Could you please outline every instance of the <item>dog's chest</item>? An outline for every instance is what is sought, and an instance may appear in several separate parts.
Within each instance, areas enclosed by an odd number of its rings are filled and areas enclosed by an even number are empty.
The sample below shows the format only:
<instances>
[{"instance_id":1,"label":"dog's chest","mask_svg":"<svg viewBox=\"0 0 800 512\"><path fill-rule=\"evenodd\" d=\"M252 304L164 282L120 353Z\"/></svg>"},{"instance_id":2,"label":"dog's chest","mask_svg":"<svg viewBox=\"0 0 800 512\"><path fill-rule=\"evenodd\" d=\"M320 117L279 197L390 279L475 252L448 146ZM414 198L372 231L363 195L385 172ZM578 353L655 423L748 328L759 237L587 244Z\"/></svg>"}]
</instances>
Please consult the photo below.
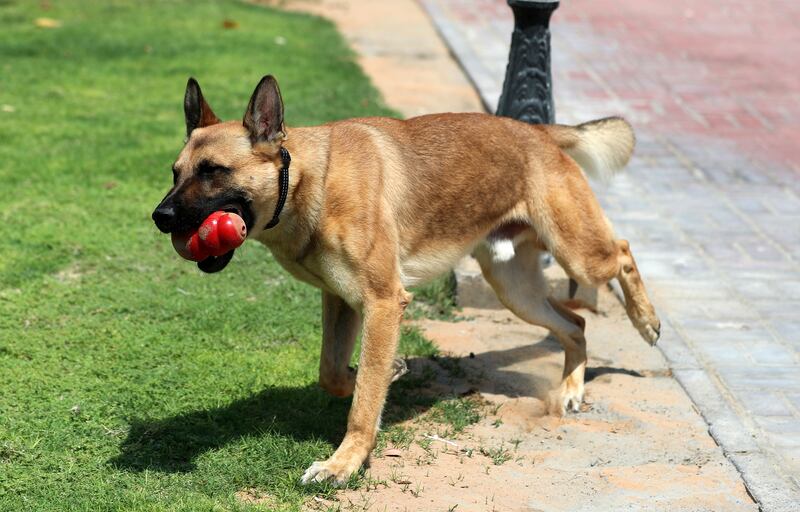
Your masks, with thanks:
<instances>
[{"instance_id":1,"label":"dog's chest","mask_svg":"<svg viewBox=\"0 0 800 512\"><path fill-rule=\"evenodd\" d=\"M356 276L352 272L336 255L314 251L299 259L294 255L290 255L275 249L270 249L276 261L295 278L322 290L327 291L340 297L353 307L361 303L361 294L357 284Z\"/></svg>"}]
</instances>

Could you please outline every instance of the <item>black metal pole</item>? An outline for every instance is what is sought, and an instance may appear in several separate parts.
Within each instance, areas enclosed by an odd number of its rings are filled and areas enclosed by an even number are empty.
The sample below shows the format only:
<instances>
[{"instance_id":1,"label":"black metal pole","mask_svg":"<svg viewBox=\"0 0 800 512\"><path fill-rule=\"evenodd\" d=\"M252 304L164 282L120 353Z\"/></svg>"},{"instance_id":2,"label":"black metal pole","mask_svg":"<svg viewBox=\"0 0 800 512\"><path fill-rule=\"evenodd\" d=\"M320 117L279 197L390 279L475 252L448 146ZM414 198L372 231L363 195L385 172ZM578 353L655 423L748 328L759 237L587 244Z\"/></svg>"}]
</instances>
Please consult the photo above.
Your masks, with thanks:
<instances>
[{"instance_id":1,"label":"black metal pole","mask_svg":"<svg viewBox=\"0 0 800 512\"><path fill-rule=\"evenodd\" d=\"M550 69L550 40L549 21L552 14L559 4L559 0L507 0L513 11L515 22L506 74L502 93L498 104L497 115L509 117L530 123L553 123L555 119L552 92L552 81Z\"/></svg>"},{"instance_id":2,"label":"black metal pole","mask_svg":"<svg viewBox=\"0 0 800 512\"><path fill-rule=\"evenodd\" d=\"M549 19L559 4L559 0L507 0L513 12L515 21L505 79L496 114L535 124L551 124L555 122L555 111L552 90ZM569 283L568 298L573 299L577 292L577 282L570 278ZM543 262L546 267L551 263L553 257L546 255Z\"/></svg>"}]
</instances>

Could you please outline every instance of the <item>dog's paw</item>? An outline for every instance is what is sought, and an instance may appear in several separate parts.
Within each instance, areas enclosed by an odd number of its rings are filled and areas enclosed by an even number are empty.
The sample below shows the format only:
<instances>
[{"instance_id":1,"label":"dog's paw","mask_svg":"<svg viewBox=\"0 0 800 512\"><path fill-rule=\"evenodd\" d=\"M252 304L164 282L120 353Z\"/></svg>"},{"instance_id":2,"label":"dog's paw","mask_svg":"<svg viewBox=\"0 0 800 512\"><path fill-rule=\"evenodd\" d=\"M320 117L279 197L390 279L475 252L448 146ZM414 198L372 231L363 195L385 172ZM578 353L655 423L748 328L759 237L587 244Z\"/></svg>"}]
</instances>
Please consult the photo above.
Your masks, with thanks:
<instances>
[{"instance_id":1,"label":"dog's paw","mask_svg":"<svg viewBox=\"0 0 800 512\"><path fill-rule=\"evenodd\" d=\"M644 326L640 333L643 338L651 345L655 345L660 337L660 322L653 325L649 324Z\"/></svg>"},{"instance_id":2,"label":"dog's paw","mask_svg":"<svg viewBox=\"0 0 800 512\"><path fill-rule=\"evenodd\" d=\"M396 381L409 372L405 359L401 358L397 358L393 361L392 368L392 373L393 371L391 382L395 382Z\"/></svg>"},{"instance_id":3,"label":"dog's paw","mask_svg":"<svg viewBox=\"0 0 800 512\"><path fill-rule=\"evenodd\" d=\"M316 483L329 482L338 487L345 485L351 474L343 471L338 471L328 467L327 461L315 461L304 473L301 479L301 483L305 485L312 483Z\"/></svg>"},{"instance_id":4,"label":"dog's paw","mask_svg":"<svg viewBox=\"0 0 800 512\"><path fill-rule=\"evenodd\" d=\"M569 385L565 382L557 389L552 391L548 399L548 412L553 415L558 416L563 416L568 412L580 412L583 400L584 390L583 385Z\"/></svg>"},{"instance_id":5,"label":"dog's paw","mask_svg":"<svg viewBox=\"0 0 800 512\"><path fill-rule=\"evenodd\" d=\"M580 412L580 407L583 401L583 394L584 394L582 386L580 388L568 389L564 390L560 395L561 410L565 412L571 412L575 413Z\"/></svg>"},{"instance_id":6,"label":"dog's paw","mask_svg":"<svg viewBox=\"0 0 800 512\"><path fill-rule=\"evenodd\" d=\"M328 482L337 487L342 487L346 485L350 478L360 467L361 463L348 463L342 464L332 460L336 457L324 461L316 461L306 470L301 478L301 483L305 485L313 483L319 483Z\"/></svg>"},{"instance_id":7,"label":"dog's paw","mask_svg":"<svg viewBox=\"0 0 800 512\"><path fill-rule=\"evenodd\" d=\"M653 307L646 299L643 303L636 303L632 300L630 304L626 303L626 311L632 323L646 342L654 347L660 336L661 330L661 323Z\"/></svg>"},{"instance_id":8,"label":"dog's paw","mask_svg":"<svg viewBox=\"0 0 800 512\"><path fill-rule=\"evenodd\" d=\"M633 322L643 339L652 346L656 345L661 333L661 323L654 311L650 311L644 314L635 316Z\"/></svg>"},{"instance_id":9,"label":"dog's paw","mask_svg":"<svg viewBox=\"0 0 800 512\"><path fill-rule=\"evenodd\" d=\"M346 373L336 373L329 371L320 371L319 385L330 394L334 396L342 398L350 396L354 393L357 373L355 369L348 367Z\"/></svg>"}]
</instances>

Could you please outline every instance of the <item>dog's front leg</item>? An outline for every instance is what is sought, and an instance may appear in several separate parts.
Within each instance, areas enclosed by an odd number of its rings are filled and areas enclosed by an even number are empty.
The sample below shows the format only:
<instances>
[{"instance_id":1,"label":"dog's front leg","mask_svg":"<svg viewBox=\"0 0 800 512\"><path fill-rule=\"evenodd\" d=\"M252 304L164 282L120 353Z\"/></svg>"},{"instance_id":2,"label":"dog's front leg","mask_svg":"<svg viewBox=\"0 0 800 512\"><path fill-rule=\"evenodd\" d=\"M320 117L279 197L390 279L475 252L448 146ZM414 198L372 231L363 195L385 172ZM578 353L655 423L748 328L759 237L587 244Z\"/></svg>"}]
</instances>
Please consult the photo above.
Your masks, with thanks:
<instances>
[{"instance_id":1,"label":"dog's front leg","mask_svg":"<svg viewBox=\"0 0 800 512\"><path fill-rule=\"evenodd\" d=\"M340 446L328 460L315 462L307 469L302 478L303 483L331 480L338 485L345 484L351 475L357 471L365 461L374 447L381 414L388 388L394 373L393 365L399 337L400 323L403 312L412 296L398 286L398 291L386 297L366 300L363 307L363 339L352 407L349 414L347 432Z\"/></svg>"},{"instance_id":2,"label":"dog's front leg","mask_svg":"<svg viewBox=\"0 0 800 512\"><path fill-rule=\"evenodd\" d=\"M361 328L361 319L359 314L342 299L324 290L322 296L323 320L322 325L323 335L319 374L319 382L322 388L335 396L342 397L350 396L354 392L356 377L356 372L349 364L354 348L356 338Z\"/></svg>"}]
</instances>

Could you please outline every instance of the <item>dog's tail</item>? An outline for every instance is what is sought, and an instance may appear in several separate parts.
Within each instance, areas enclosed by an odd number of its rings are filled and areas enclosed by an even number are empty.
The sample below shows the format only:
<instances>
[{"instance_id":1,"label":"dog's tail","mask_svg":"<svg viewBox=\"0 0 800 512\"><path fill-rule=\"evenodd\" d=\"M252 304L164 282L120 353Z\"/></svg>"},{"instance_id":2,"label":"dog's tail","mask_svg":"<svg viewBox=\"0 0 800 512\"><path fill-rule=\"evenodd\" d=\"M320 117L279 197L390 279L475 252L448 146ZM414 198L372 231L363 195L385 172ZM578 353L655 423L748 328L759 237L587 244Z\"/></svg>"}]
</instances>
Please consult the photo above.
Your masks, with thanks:
<instances>
[{"instance_id":1,"label":"dog's tail","mask_svg":"<svg viewBox=\"0 0 800 512\"><path fill-rule=\"evenodd\" d=\"M577 162L587 174L602 181L610 181L614 174L623 169L631 158L635 144L635 137L631 126L625 119L618 117L610 117L584 123L576 126L556 125L545 126L546 132L554 139L558 146Z\"/></svg>"}]
</instances>

